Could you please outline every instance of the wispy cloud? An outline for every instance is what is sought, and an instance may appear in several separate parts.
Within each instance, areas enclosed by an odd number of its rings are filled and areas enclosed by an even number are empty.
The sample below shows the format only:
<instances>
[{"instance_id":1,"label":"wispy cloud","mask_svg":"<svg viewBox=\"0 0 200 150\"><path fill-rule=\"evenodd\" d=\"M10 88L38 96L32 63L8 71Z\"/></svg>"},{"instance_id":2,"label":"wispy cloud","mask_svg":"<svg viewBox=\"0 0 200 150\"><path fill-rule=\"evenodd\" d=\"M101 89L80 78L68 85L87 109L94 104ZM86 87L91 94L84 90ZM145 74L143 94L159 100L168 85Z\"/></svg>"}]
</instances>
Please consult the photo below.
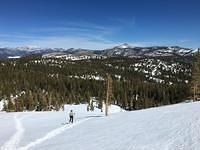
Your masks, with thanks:
<instances>
[{"instance_id":1,"label":"wispy cloud","mask_svg":"<svg viewBox=\"0 0 200 150\"><path fill-rule=\"evenodd\" d=\"M46 27L34 28L28 31L31 33L36 34L38 33L43 34L57 34L70 34L75 35L73 34L80 35L84 35L97 34L102 36L111 35L117 33L120 27L116 26L110 26L100 25L92 23L86 22L68 22L64 24L58 24L60 25Z\"/></svg>"},{"instance_id":2,"label":"wispy cloud","mask_svg":"<svg viewBox=\"0 0 200 150\"><path fill-rule=\"evenodd\" d=\"M38 36L31 35L29 34L15 33L0 33L0 40L5 39L37 39L40 37Z\"/></svg>"},{"instance_id":3,"label":"wispy cloud","mask_svg":"<svg viewBox=\"0 0 200 150\"><path fill-rule=\"evenodd\" d=\"M130 18L107 18L111 23L108 25L102 25L94 23L87 22L81 21L83 22L72 22L60 23L48 26L49 27L30 28L20 33L0 33L0 46L12 46L10 47L29 45L35 45L41 47L49 47L56 48L54 47L71 48L76 48L99 49L103 49L112 47L127 42L134 46L145 46L162 45L162 43L146 41L138 41L126 40L126 37L119 38L123 34L119 33L125 31L127 32L127 28L130 29L134 28L136 17ZM117 36L118 40L115 40Z\"/></svg>"},{"instance_id":4,"label":"wispy cloud","mask_svg":"<svg viewBox=\"0 0 200 150\"><path fill-rule=\"evenodd\" d=\"M119 44L117 43L116 43L104 40L95 40L87 38L71 37L47 37L49 38L45 38L42 40L36 41L32 41L32 42L35 46L36 44L42 46L40 47L45 47L47 44L50 47L57 47L72 48L70 47L77 48L96 49L102 49L106 48L111 47L116 44Z\"/></svg>"},{"instance_id":5,"label":"wispy cloud","mask_svg":"<svg viewBox=\"0 0 200 150\"><path fill-rule=\"evenodd\" d=\"M70 48L72 47L77 48L81 48L100 49L109 47L113 46L119 43L108 40L107 36L114 36L117 32L119 27L115 26L110 26L100 25L92 23L86 22L69 22L64 24L55 26L42 27L38 28L33 28L23 31L23 33L0 33L0 45L3 46L13 46L32 45L36 45L42 47L57 47Z\"/></svg>"},{"instance_id":6,"label":"wispy cloud","mask_svg":"<svg viewBox=\"0 0 200 150\"><path fill-rule=\"evenodd\" d=\"M122 41L118 42L112 41L105 39L102 37L93 35L93 36L84 37L70 36L55 36L41 37L34 39L18 42L5 42L7 41L1 42L0 40L0 46L5 45L16 46L31 45L35 45L41 47L60 48L83 48L88 49L99 50L109 48L111 48L117 45L119 45L124 43L127 41ZM133 46L146 46L161 45L161 44L154 42L143 42L137 41L131 42L130 40L129 44Z\"/></svg>"},{"instance_id":7,"label":"wispy cloud","mask_svg":"<svg viewBox=\"0 0 200 150\"><path fill-rule=\"evenodd\" d=\"M92 49L96 50L97 49L101 49L113 47L114 45L118 45L120 43L110 42L112 41L100 40L96 40L87 38L75 37L62 37L58 36L60 37L47 37L41 38L37 40L33 40L22 42L5 42L7 41L0 42L0 44L1 46L6 44L7 45L14 46L31 45L36 45L40 47L45 47L58 48L62 47L63 48L79 48Z\"/></svg>"}]
</instances>

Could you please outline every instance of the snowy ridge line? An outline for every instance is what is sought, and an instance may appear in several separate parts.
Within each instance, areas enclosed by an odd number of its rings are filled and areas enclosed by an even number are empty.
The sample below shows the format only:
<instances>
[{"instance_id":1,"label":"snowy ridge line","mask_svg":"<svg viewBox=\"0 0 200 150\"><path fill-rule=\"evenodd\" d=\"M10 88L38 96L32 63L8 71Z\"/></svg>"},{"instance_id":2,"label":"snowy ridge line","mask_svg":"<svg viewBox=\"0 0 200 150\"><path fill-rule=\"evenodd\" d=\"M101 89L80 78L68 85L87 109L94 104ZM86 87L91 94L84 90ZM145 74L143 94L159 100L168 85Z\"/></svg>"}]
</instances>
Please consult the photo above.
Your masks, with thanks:
<instances>
[{"instance_id":1,"label":"snowy ridge line","mask_svg":"<svg viewBox=\"0 0 200 150\"><path fill-rule=\"evenodd\" d=\"M20 120L22 119L19 119L17 114L15 114L14 117L14 123L16 127L16 132L10 139L10 140L5 143L1 148L1 150L17 150L17 148L22 137L24 132L24 129L22 125Z\"/></svg>"},{"instance_id":2,"label":"snowy ridge line","mask_svg":"<svg viewBox=\"0 0 200 150\"><path fill-rule=\"evenodd\" d=\"M21 147L17 150L26 150L30 149L30 148L42 143L45 142L45 141L50 139L64 132L64 131L74 127L88 120L93 119L91 118L88 118L81 120L75 123L68 126L66 126L60 127L51 131L41 138L37 139L34 141L23 147Z\"/></svg>"}]
</instances>

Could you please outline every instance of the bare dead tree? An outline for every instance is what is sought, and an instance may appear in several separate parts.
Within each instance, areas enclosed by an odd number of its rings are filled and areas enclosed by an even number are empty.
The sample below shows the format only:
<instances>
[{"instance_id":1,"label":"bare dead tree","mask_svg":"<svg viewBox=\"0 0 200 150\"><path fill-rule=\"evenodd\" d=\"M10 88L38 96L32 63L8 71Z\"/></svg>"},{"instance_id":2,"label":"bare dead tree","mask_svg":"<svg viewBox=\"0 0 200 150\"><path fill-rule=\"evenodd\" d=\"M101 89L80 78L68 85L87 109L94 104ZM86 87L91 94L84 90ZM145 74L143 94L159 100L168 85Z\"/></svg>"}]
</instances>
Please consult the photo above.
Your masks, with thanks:
<instances>
[{"instance_id":1,"label":"bare dead tree","mask_svg":"<svg viewBox=\"0 0 200 150\"><path fill-rule=\"evenodd\" d=\"M111 74L107 74L107 92L105 106L105 115L108 116L108 107L110 104L112 96L112 79L110 75Z\"/></svg>"}]
</instances>

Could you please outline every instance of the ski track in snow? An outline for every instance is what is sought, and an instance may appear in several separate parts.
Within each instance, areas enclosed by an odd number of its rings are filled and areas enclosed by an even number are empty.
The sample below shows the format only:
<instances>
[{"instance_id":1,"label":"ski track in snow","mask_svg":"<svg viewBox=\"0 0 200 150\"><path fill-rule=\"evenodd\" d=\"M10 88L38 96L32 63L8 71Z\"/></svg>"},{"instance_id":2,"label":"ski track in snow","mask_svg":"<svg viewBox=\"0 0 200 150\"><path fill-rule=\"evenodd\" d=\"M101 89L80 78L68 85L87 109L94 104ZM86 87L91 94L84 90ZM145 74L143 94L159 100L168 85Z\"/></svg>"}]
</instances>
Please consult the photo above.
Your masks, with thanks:
<instances>
[{"instance_id":1,"label":"ski track in snow","mask_svg":"<svg viewBox=\"0 0 200 150\"><path fill-rule=\"evenodd\" d=\"M1 148L1 150L17 150L17 148L22 137L24 132L24 129L21 123L21 120L18 116L18 114L15 114L14 117L14 123L16 127L16 133L9 139L10 140L6 142Z\"/></svg>"},{"instance_id":2,"label":"ski track in snow","mask_svg":"<svg viewBox=\"0 0 200 150\"><path fill-rule=\"evenodd\" d=\"M182 150L186 150L189 146L191 150L196 150L196 147L198 147L200 139L200 133L199 129L200 119L197 117L195 117L195 120L190 120L188 124L187 122L187 129L186 127L178 131L178 130L176 131L177 135L177 136L170 139L168 146L166 149L169 150L167 149ZM182 121L183 123L181 124L184 124L185 120L183 117Z\"/></svg>"},{"instance_id":3,"label":"ski track in snow","mask_svg":"<svg viewBox=\"0 0 200 150\"><path fill-rule=\"evenodd\" d=\"M58 127L60 128L55 129L52 131L51 131L44 136L44 137L37 139L34 141L23 147L21 147L17 150L26 150L30 149L30 148L42 143L45 142L45 141L50 139L64 132L64 131L74 127L75 126L76 126L88 120L93 119L91 118L87 118L82 120L81 120L75 123L68 126Z\"/></svg>"}]
</instances>

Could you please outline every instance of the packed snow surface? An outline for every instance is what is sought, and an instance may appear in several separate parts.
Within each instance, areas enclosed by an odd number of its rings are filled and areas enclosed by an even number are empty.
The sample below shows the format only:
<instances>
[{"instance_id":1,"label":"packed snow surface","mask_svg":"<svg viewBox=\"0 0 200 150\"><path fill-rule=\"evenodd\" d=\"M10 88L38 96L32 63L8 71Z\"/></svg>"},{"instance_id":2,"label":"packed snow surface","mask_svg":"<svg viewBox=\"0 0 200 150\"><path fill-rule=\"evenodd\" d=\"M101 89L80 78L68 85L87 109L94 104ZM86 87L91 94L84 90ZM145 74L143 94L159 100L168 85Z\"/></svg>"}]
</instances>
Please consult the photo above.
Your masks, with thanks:
<instances>
[{"instance_id":1,"label":"packed snow surface","mask_svg":"<svg viewBox=\"0 0 200 150\"><path fill-rule=\"evenodd\" d=\"M196 102L192 103L183 103L174 105L129 112L122 111L118 106L112 106L108 117L104 117L104 115L101 111L97 109L93 112L86 112L86 105L69 105L65 106L65 111L55 112L33 112L9 113L1 112L0 117L1 121L0 126L0 142L1 150L61 150L65 149L68 150L199 150L200 144L200 102ZM75 122L72 124L63 124L68 122L68 113L72 108L75 113Z\"/></svg>"}]
</instances>

